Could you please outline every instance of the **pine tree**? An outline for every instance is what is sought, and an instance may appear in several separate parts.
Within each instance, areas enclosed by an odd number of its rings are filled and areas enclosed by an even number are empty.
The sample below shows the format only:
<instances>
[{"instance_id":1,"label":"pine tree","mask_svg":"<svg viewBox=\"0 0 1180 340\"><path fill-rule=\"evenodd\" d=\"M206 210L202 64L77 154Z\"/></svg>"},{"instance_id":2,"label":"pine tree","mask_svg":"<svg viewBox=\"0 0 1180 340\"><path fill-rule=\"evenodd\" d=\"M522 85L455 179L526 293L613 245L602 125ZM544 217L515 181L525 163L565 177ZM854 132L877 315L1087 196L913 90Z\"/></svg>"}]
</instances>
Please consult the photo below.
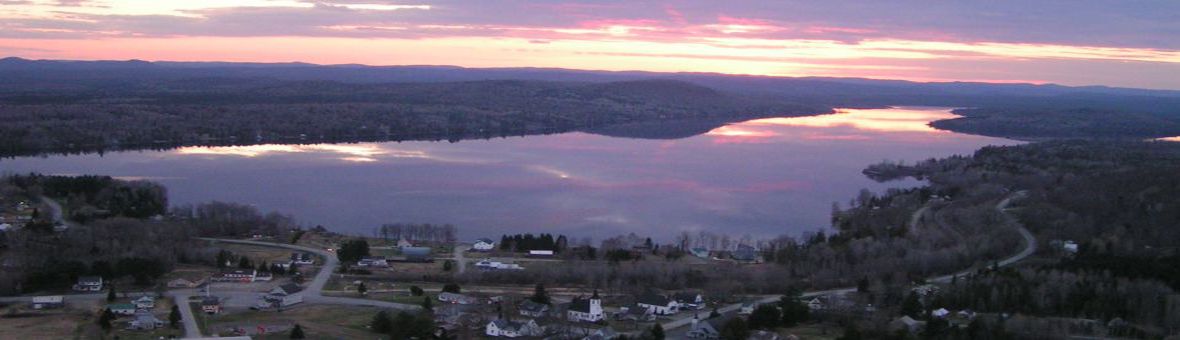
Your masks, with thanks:
<instances>
[{"instance_id":1,"label":"pine tree","mask_svg":"<svg viewBox=\"0 0 1180 340\"><path fill-rule=\"evenodd\" d=\"M109 287L107 298L107 302L113 302L117 299L117 295L114 287L113 285Z\"/></svg>"},{"instance_id":2,"label":"pine tree","mask_svg":"<svg viewBox=\"0 0 1180 340\"><path fill-rule=\"evenodd\" d=\"M661 325L661 324L657 322L651 327L650 331L650 338L654 340L664 340L666 336L664 330Z\"/></svg>"},{"instance_id":3,"label":"pine tree","mask_svg":"<svg viewBox=\"0 0 1180 340\"><path fill-rule=\"evenodd\" d=\"M425 296L422 303L422 308L427 311L433 311L432 298L431 300L430 296Z\"/></svg>"},{"instance_id":4,"label":"pine tree","mask_svg":"<svg viewBox=\"0 0 1180 340\"><path fill-rule=\"evenodd\" d=\"M539 283L535 285L534 294L530 298L530 300L536 303L543 304L547 305L550 304L550 299L543 284Z\"/></svg>"},{"instance_id":5,"label":"pine tree","mask_svg":"<svg viewBox=\"0 0 1180 340\"><path fill-rule=\"evenodd\" d=\"M180 322L182 318L180 310L178 306L174 304L171 309L169 316L169 322L171 327L175 329L178 328Z\"/></svg>"},{"instance_id":6,"label":"pine tree","mask_svg":"<svg viewBox=\"0 0 1180 340\"><path fill-rule=\"evenodd\" d=\"M382 334L389 333L392 328L392 321L388 313L384 310L378 312L374 317L370 325L371 331Z\"/></svg>"},{"instance_id":7,"label":"pine tree","mask_svg":"<svg viewBox=\"0 0 1180 340\"><path fill-rule=\"evenodd\" d=\"M362 282L357 286L357 290L360 295L364 295L367 293L367 289L366 285Z\"/></svg>"},{"instance_id":8,"label":"pine tree","mask_svg":"<svg viewBox=\"0 0 1180 340\"><path fill-rule=\"evenodd\" d=\"M301 326L297 323L296 323L290 333L289 338L292 339L304 339L305 335Z\"/></svg>"},{"instance_id":9,"label":"pine tree","mask_svg":"<svg viewBox=\"0 0 1180 340\"><path fill-rule=\"evenodd\" d=\"M102 311L100 316L97 320L97 324L105 331L109 331L112 326L111 322L114 318L112 311L108 308Z\"/></svg>"}]
</instances>

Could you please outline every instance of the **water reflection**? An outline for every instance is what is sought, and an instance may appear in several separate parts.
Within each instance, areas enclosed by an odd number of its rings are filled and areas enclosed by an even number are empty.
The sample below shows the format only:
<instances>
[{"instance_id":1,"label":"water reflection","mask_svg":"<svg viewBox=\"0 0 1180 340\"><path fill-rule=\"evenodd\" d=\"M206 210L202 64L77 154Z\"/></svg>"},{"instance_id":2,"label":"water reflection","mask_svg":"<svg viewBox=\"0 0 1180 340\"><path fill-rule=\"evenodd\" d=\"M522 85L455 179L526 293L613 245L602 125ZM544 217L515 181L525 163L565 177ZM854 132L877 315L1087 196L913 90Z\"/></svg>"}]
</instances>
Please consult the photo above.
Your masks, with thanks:
<instances>
[{"instance_id":1,"label":"water reflection","mask_svg":"<svg viewBox=\"0 0 1180 340\"><path fill-rule=\"evenodd\" d=\"M329 145L274 145L184 148L165 152L121 152L104 155L58 156L0 161L0 169L13 172L90 173L156 180L167 185L174 204L219 200L258 205L260 209L290 212L306 224L321 224L349 232L366 233L384 222L451 223L459 226L464 239L520 232L548 232L600 238L617 233L635 232L665 239L678 232L702 230L759 236L802 232L827 227L832 202L847 202L861 187L874 190L919 184L913 181L878 184L859 174L865 165L886 159L911 161L971 152L987 144L1015 144L1008 140L936 131L925 125L929 120L955 117L945 108L900 108L883 110L842 110L839 114L811 117L762 119L716 127L701 136L677 139L631 139L580 133L448 143L438 142L369 143Z\"/></svg>"}]
</instances>

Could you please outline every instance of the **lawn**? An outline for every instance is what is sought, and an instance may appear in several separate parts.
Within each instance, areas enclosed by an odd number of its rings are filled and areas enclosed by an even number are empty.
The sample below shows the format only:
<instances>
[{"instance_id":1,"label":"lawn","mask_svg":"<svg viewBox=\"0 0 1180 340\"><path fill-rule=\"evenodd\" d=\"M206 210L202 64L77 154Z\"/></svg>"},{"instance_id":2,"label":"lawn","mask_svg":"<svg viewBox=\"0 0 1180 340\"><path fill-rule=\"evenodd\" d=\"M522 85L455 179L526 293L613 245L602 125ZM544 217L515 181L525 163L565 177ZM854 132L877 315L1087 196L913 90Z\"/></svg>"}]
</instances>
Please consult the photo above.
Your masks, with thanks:
<instances>
[{"instance_id":1,"label":"lawn","mask_svg":"<svg viewBox=\"0 0 1180 340\"><path fill-rule=\"evenodd\" d=\"M366 330L373 315L380 309L374 307L327 305L299 305L281 312L267 311L263 312L251 311L224 314L207 317L211 332L205 334L223 333L228 329L239 328L245 330L257 339L285 339L295 323L301 325L308 339L368 338L374 336ZM267 327L267 334L258 334L259 326Z\"/></svg>"}]
</instances>

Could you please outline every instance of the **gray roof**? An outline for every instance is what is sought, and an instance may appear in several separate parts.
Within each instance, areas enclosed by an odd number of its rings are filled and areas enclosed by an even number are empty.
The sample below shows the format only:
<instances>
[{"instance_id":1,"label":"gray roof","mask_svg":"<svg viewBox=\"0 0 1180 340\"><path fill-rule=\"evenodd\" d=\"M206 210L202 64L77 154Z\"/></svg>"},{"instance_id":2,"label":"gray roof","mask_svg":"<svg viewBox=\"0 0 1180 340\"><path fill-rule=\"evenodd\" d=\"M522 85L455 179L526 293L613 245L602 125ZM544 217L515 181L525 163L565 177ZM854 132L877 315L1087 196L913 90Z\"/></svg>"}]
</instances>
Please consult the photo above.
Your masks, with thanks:
<instances>
[{"instance_id":1,"label":"gray roof","mask_svg":"<svg viewBox=\"0 0 1180 340\"><path fill-rule=\"evenodd\" d=\"M299 292L303 290L303 288L298 285L294 283L288 283L279 287L284 293L289 294L293 294Z\"/></svg>"},{"instance_id":2,"label":"gray roof","mask_svg":"<svg viewBox=\"0 0 1180 340\"><path fill-rule=\"evenodd\" d=\"M479 242L489 243L490 244L494 243L494 241L490 239L486 238L481 238L477 240L477 244Z\"/></svg>"},{"instance_id":3,"label":"gray roof","mask_svg":"<svg viewBox=\"0 0 1180 340\"><path fill-rule=\"evenodd\" d=\"M531 300L526 300L518 307L522 310L535 313L547 311L550 307L548 305L535 302Z\"/></svg>"},{"instance_id":4,"label":"gray roof","mask_svg":"<svg viewBox=\"0 0 1180 340\"><path fill-rule=\"evenodd\" d=\"M652 291L648 291L639 297L637 301L639 303L648 305L665 306L669 305L671 301L666 295L658 294Z\"/></svg>"}]
</instances>

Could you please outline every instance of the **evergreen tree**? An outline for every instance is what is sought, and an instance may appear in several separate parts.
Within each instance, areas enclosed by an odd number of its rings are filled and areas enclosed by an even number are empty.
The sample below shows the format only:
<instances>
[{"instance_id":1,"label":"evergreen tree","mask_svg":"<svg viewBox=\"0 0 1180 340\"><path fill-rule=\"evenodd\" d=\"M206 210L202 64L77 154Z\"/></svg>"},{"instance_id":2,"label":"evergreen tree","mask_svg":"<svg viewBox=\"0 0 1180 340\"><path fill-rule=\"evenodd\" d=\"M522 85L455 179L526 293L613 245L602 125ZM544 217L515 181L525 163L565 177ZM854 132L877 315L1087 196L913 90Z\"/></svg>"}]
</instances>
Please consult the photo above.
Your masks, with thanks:
<instances>
[{"instance_id":1,"label":"evergreen tree","mask_svg":"<svg viewBox=\"0 0 1180 340\"><path fill-rule=\"evenodd\" d=\"M836 339L838 340L862 340L863 338L859 330L852 324L848 324L845 328L843 335Z\"/></svg>"},{"instance_id":2,"label":"evergreen tree","mask_svg":"<svg viewBox=\"0 0 1180 340\"><path fill-rule=\"evenodd\" d=\"M290 333L289 336L290 339L304 339L305 335L303 330L301 326L297 323L296 323Z\"/></svg>"},{"instance_id":3,"label":"evergreen tree","mask_svg":"<svg viewBox=\"0 0 1180 340\"><path fill-rule=\"evenodd\" d=\"M551 303L550 298L547 293L543 284L539 283L535 285L534 294L530 298L530 300L536 303L543 304L547 305Z\"/></svg>"},{"instance_id":4,"label":"evergreen tree","mask_svg":"<svg viewBox=\"0 0 1180 340\"><path fill-rule=\"evenodd\" d=\"M780 324L781 320L781 314L778 308L772 305L767 304L758 306L748 317L748 324L749 328L754 329L772 330Z\"/></svg>"},{"instance_id":5,"label":"evergreen tree","mask_svg":"<svg viewBox=\"0 0 1180 340\"><path fill-rule=\"evenodd\" d=\"M901 314L909 316L916 319L921 318L922 316L923 307L920 300L918 296L915 292L911 292L906 298L903 302L901 308Z\"/></svg>"},{"instance_id":6,"label":"evergreen tree","mask_svg":"<svg viewBox=\"0 0 1180 340\"><path fill-rule=\"evenodd\" d=\"M424 290L419 287L415 285L416 286L411 286L409 290L411 291L412 296L420 296L424 295Z\"/></svg>"},{"instance_id":7,"label":"evergreen tree","mask_svg":"<svg viewBox=\"0 0 1180 340\"><path fill-rule=\"evenodd\" d=\"M721 339L726 340L745 340L750 336L750 331L746 322L742 317L734 317L728 321L723 325L721 330L719 330Z\"/></svg>"},{"instance_id":8,"label":"evergreen tree","mask_svg":"<svg viewBox=\"0 0 1180 340\"><path fill-rule=\"evenodd\" d=\"M106 298L107 302L114 302L117 298L117 296L114 285L111 285L108 290L108 293Z\"/></svg>"},{"instance_id":9,"label":"evergreen tree","mask_svg":"<svg viewBox=\"0 0 1180 340\"><path fill-rule=\"evenodd\" d=\"M454 283L448 283L446 284L445 284L442 290L443 292L447 292L456 294L460 294L461 292L461 288L458 284Z\"/></svg>"},{"instance_id":10,"label":"evergreen tree","mask_svg":"<svg viewBox=\"0 0 1180 340\"><path fill-rule=\"evenodd\" d=\"M421 305L424 310L429 311L433 311L432 299L429 296L425 296Z\"/></svg>"},{"instance_id":11,"label":"evergreen tree","mask_svg":"<svg viewBox=\"0 0 1180 340\"><path fill-rule=\"evenodd\" d=\"M179 322L181 321L182 317L179 306L174 304L171 309L169 316L169 322L171 327L175 329L179 327Z\"/></svg>"},{"instance_id":12,"label":"evergreen tree","mask_svg":"<svg viewBox=\"0 0 1180 340\"><path fill-rule=\"evenodd\" d=\"M364 295L367 293L367 289L366 285L362 282L357 286L357 290L360 295Z\"/></svg>"},{"instance_id":13,"label":"evergreen tree","mask_svg":"<svg viewBox=\"0 0 1180 340\"><path fill-rule=\"evenodd\" d=\"M105 331L109 331L112 326L111 322L114 318L114 315L110 309L106 308L101 312L100 316L97 320L97 324Z\"/></svg>"},{"instance_id":14,"label":"evergreen tree","mask_svg":"<svg viewBox=\"0 0 1180 340\"><path fill-rule=\"evenodd\" d=\"M373 319L370 324L370 328L373 332L382 334L389 333L392 328L392 320L389 315L386 311L382 310L375 314Z\"/></svg>"},{"instance_id":15,"label":"evergreen tree","mask_svg":"<svg viewBox=\"0 0 1180 340\"><path fill-rule=\"evenodd\" d=\"M454 263L452 260L447 260L443 262L443 271L449 272L450 271L453 269Z\"/></svg>"},{"instance_id":16,"label":"evergreen tree","mask_svg":"<svg viewBox=\"0 0 1180 340\"><path fill-rule=\"evenodd\" d=\"M665 340L665 333L663 328L661 324L657 322L651 328L649 332L651 339L656 340Z\"/></svg>"}]
</instances>

